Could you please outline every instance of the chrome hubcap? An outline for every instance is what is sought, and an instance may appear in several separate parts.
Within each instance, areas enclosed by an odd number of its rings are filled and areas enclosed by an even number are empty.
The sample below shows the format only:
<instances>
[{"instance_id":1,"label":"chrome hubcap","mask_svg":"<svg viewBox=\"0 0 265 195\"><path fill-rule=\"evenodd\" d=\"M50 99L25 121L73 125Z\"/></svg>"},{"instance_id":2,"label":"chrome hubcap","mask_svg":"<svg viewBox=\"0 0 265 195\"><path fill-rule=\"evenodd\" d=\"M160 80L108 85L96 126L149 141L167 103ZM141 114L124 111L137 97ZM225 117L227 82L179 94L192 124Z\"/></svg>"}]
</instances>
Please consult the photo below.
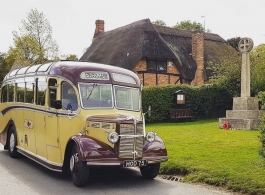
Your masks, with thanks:
<instances>
[{"instance_id":1,"label":"chrome hubcap","mask_svg":"<svg viewBox=\"0 0 265 195\"><path fill-rule=\"evenodd\" d=\"M9 145L11 151L13 151L15 146L15 137L13 132L10 136Z\"/></svg>"},{"instance_id":2,"label":"chrome hubcap","mask_svg":"<svg viewBox=\"0 0 265 195\"><path fill-rule=\"evenodd\" d=\"M70 171L73 172L75 168L76 164L77 162L78 164L78 154L76 153L72 155L70 159Z\"/></svg>"},{"instance_id":3,"label":"chrome hubcap","mask_svg":"<svg viewBox=\"0 0 265 195\"><path fill-rule=\"evenodd\" d=\"M72 155L70 161L70 171L73 172L74 168L74 162L75 164L74 155Z\"/></svg>"}]
</instances>

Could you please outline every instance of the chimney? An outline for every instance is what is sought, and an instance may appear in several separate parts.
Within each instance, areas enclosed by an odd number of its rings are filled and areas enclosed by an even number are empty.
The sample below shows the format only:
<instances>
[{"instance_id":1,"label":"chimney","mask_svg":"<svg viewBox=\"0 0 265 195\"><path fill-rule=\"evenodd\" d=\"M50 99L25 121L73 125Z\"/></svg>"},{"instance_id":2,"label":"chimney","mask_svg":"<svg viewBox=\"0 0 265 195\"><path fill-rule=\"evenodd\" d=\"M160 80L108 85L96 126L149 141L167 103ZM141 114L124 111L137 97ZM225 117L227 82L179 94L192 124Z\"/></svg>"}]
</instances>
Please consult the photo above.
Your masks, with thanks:
<instances>
[{"instance_id":1,"label":"chimney","mask_svg":"<svg viewBox=\"0 0 265 195\"><path fill-rule=\"evenodd\" d=\"M96 20L95 25L96 23L96 26L94 36L93 38L96 38L99 34L104 32L104 20Z\"/></svg>"},{"instance_id":2,"label":"chimney","mask_svg":"<svg viewBox=\"0 0 265 195\"><path fill-rule=\"evenodd\" d=\"M192 56L197 66L197 71L196 69L194 80L192 81L192 85L196 86L203 85L204 83L204 32L202 31L194 31L192 34Z\"/></svg>"}]
</instances>

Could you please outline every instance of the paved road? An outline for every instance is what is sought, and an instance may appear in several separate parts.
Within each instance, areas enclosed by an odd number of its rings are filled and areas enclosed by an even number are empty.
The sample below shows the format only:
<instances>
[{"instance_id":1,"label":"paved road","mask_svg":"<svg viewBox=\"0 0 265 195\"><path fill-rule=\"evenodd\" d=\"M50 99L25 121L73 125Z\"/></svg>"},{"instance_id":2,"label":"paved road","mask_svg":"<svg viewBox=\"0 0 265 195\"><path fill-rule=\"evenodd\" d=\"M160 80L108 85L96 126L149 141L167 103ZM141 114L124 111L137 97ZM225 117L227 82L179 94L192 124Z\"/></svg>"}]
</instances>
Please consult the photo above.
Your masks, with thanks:
<instances>
[{"instance_id":1,"label":"paved road","mask_svg":"<svg viewBox=\"0 0 265 195\"><path fill-rule=\"evenodd\" d=\"M7 151L3 151L3 147L0 143L0 174L1 178L0 183L0 194L3 195L72 195L76 194L81 195L85 194L102 195L122 195L127 194L148 195L152 194L153 195L232 195L232 193L221 191L206 187L173 181L169 181L160 177L153 180L146 180L142 178L138 170L134 169L124 169L120 168L110 169L93 169L90 173L90 178L87 186L82 188L78 188L73 185L71 179L63 177L60 173L52 172L32 161L26 158L14 159L10 158Z\"/></svg>"}]
</instances>

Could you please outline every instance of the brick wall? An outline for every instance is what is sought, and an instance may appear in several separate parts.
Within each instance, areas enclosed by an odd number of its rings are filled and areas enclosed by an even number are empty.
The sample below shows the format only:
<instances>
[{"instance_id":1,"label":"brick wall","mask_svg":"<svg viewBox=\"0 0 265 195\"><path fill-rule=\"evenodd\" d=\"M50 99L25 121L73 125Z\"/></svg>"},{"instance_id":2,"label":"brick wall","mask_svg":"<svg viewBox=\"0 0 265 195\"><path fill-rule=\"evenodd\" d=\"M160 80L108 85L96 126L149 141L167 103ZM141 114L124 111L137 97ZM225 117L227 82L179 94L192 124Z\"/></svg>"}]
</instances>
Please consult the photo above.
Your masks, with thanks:
<instances>
[{"instance_id":1,"label":"brick wall","mask_svg":"<svg viewBox=\"0 0 265 195\"><path fill-rule=\"evenodd\" d=\"M141 60L134 69L133 71L138 75L139 78L142 84L144 85L143 82L143 74L137 74L137 72L138 71L146 71L146 61L145 60Z\"/></svg>"},{"instance_id":2,"label":"brick wall","mask_svg":"<svg viewBox=\"0 0 265 195\"><path fill-rule=\"evenodd\" d=\"M147 86L156 86L156 75L151 73L146 73L144 76L145 83L142 85Z\"/></svg>"},{"instance_id":3,"label":"brick wall","mask_svg":"<svg viewBox=\"0 0 265 195\"><path fill-rule=\"evenodd\" d=\"M154 73L144 73L144 77L142 73L139 73L137 74L141 82L144 86L153 86L160 85L175 84L177 80L178 82L176 83L180 84L179 77L180 76L170 76L162 73L158 73L157 75ZM179 72L176 67L174 63L172 61L168 61L167 66L167 73L170 73L179 74ZM139 71L146 71L146 60L144 59L142 59L137 65L133 71L137 73ZM184 82L185 84L185 81Z\"/></svg>"},{"instance_id":4,"label":"brick wall","mask_svg":"<svg viewBox=\"0 0 265 195\"><path fill-rule=\"evenodd\" d=\"M133 71L135 72L140 71L146 71L146 61L147 60L143 59L140 61L139 62L136 67L135 67Z\"/></svg>"},{"instance_id":5,"label":"brick wall","mask_svg":"<svg viewBox=\"0 0 265 195\"><path fill-rule=\"evenodd\" d=\"M191 84L195 86L202 85L204 84L204 32L202 31L195 31L192 35L192 56L197 65L197 70L196 70L194 79Z\"/></svg>"}]
</instances>

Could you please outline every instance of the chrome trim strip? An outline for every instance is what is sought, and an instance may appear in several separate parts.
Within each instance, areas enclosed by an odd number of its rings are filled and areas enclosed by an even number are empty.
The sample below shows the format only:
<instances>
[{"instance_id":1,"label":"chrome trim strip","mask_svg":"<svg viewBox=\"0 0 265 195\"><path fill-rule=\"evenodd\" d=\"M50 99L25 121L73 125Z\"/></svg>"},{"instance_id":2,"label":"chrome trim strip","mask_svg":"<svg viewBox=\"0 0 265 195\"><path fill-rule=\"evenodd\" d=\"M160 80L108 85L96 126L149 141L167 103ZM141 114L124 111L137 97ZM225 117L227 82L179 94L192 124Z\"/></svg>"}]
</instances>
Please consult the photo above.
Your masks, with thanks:
<instances>
[{"instance_id":1,"label":"chrome trim strip","mask_svg":"<svg viewBox=\"0 0 265 195\"><path fill-rule=\"evenodd\" d=\"M101 162L87 162L87 165L90 166L119 166L122 164L120 163L111 163L105 162L107 163Z\"/></svg>"},{"instance_id":2,"label":"chrome trim strip","mask_svg":"<svg viewBox=\"0 0 265 195\"><path fill-rule=\"evenodd\" d=\"M17 146L18 152L32 160L45 167L51 170L59 172L62 172L62 166L63 166L62 164L54 163L43 158L37 155L22 148L18 147ZM52 166L49 166L50 165ZM55 168L52 168L53 167Z\"/></svg>"},{"instance_id":3,"label":"chrome trim strip","mask_svg":"<svg viewBox=\"0 0 265 195\"><path fill-rule=\"evenodd\" d=\"M13 104L9 106L8 106L1 111L0 111L3 117L7 112L14 109L17 110L22 110L26 109L31 110L35 112L41 113L49 115L64 117L72 117L72 118L77 116L81 111L81 110L79 107L76 111L72 111L73 113L68 114L70 113L66 110L63 110L57 111L54 109L44 107L46 106L42 106L34 104L33 103L30 107L29 104L30 103L14 102L16 103L10 102Z\"/></svg>"},{"instance_id":4,"label":"chrome trim strip","mask_svg":"<svg viewBox=\"0 0 265 195\"><path fill-rule=\"evenodd\" d=\"M144 135L119 135L119 137L120 137L127 138L125 137L131 138L140 137L144 137Z\"/></svg>"},{"instance_id":5,"label":"chrome trim strip","mask_svg":"<svg viewBox=\"0 0 265 195\"><path fill-rule=\"evenodd\" d=\"M135 144L120 144L120 146L133 146Z\"/></svg>"},{"instance_id":6,"label":"chrome trim strip","mask_svg":"<svg viewBox=\"0 0 265 195\"><path fill-rule=\"evenodd\" d=\"M154 164L160 162L164 162L168 160L168 158L160 158L162 159L152 160L148 161L147 159L148 164Z\"/></svg>"}]
</instances>

